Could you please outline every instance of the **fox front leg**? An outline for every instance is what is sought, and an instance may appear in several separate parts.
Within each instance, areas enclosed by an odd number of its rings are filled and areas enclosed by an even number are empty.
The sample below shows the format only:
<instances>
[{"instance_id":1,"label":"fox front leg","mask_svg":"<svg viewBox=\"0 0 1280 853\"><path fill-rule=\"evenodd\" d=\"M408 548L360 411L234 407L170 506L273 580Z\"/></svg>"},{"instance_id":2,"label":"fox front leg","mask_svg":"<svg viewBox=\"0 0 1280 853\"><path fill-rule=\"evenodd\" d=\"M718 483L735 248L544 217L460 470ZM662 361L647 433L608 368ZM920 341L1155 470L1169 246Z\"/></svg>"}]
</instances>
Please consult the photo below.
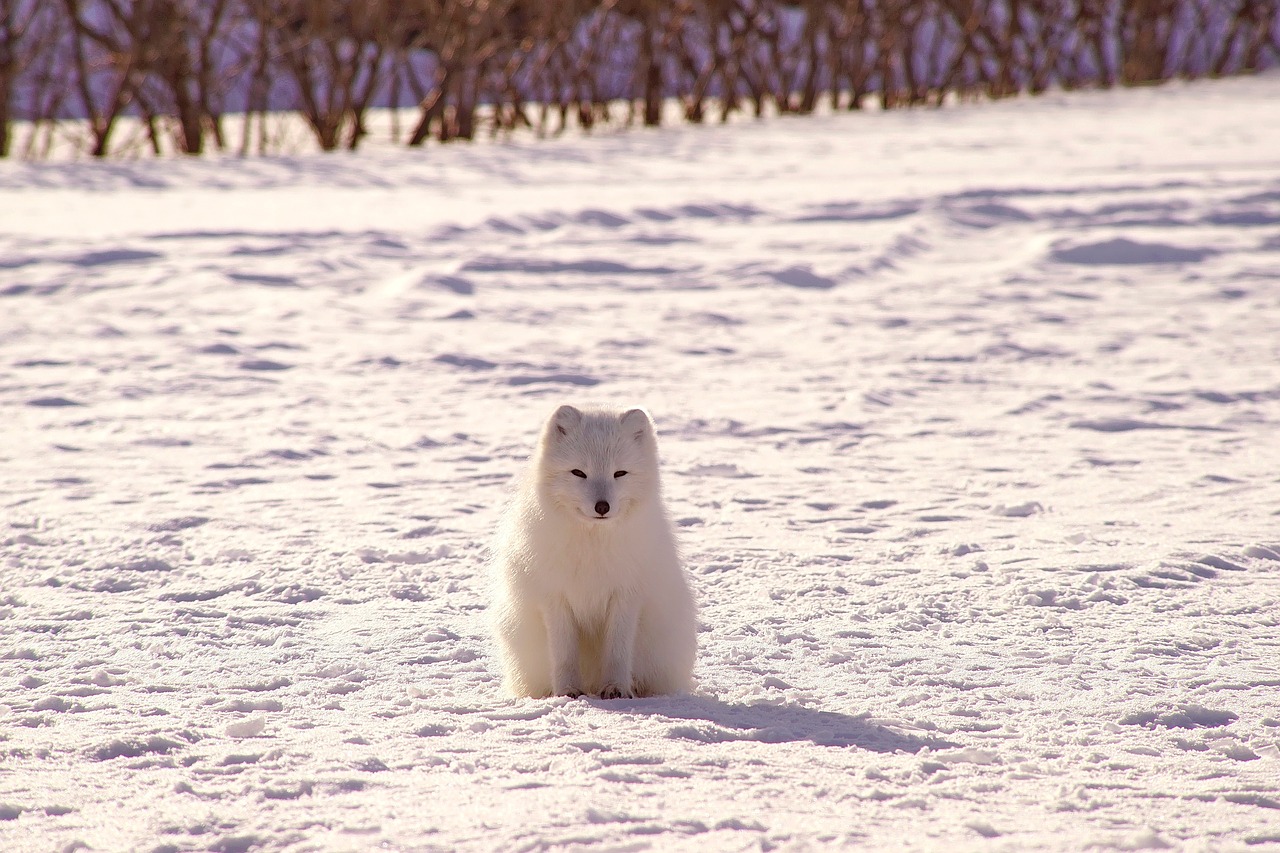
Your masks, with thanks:
<instances>
[{"instance_id":1,"label":"fox front leg","mask_svg":"<svg viewBox=\"0 0 1280 853\"><path fill-rule=\"evenodd\" d=\"M577 626L566 603L558 602L545 607L543 615L547 631L548 648L551 664L552 691L554 695L576 698L583 695L581 678L579 641Z\"/></svg>"},{"instance_id":2,"label":"fox front leg","mask_svg":"<svg viewBox=\"0 0 1280 853\"><path fill-rule=\"evenodd\" d=\"M603 641L603 684L600 695L602 699L633 698L635 694L633 671L636 641L640 611L639 602L620 596L614 598L610 605Z\"/></svg>"}]
</instances>

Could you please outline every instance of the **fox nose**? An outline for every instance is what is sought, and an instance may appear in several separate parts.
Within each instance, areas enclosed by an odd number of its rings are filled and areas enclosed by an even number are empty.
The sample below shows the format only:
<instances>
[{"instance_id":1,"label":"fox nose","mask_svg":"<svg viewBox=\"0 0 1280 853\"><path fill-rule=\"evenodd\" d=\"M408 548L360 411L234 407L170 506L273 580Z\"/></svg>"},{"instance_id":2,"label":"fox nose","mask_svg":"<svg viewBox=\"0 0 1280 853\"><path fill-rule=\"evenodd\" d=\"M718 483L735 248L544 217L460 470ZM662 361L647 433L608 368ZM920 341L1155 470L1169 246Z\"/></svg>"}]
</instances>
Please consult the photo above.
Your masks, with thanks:
<instances>
[{"instance_id":1,"label":"fox nose","mask_svg":"<svg viewBox=\"0 0 1280 853\"><path fill-rule=\"evenodd\" d=\"M606 516L610 510L610 506L608 502L602 500L596 502L594 508L599 516Z\"/></svg>"}]
</instances>

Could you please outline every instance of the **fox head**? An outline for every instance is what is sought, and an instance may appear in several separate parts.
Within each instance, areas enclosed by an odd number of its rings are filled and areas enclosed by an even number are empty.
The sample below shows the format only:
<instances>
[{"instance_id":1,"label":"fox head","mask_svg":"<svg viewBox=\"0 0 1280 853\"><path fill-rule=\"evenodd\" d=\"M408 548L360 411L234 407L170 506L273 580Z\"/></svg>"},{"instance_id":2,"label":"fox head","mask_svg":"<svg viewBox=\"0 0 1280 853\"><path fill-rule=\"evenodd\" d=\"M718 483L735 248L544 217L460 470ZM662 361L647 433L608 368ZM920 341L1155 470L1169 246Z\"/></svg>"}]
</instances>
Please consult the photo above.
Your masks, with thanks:
<instances>
[{"instance_id":1,"label":"fox head","mask_svg":"<svg viewBox=\"0 0 1280 853\"><path fill-rule=\"evenodd\" d=\"M656 499L659 481L655 430L648 414L639 408L624 411L592 410L583 411L564 404L554 412L543 429L537 456L539 490L552 506L586 524L608 524L627 517L639 504Z\"/></svg>"}]
</instances>

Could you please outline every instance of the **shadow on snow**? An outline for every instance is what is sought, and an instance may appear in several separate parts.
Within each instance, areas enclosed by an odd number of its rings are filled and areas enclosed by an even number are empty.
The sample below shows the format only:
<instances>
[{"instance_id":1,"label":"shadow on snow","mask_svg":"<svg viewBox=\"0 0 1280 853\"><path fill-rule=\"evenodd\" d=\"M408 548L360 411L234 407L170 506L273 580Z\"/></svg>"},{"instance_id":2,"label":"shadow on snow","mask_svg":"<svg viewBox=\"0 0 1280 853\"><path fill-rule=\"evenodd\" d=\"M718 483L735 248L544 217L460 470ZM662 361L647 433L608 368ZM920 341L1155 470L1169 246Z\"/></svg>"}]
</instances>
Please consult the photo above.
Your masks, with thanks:
<instances>
[{"instance_id":1,"label":"shadow on snow","mask_svg":"<svg viewBox=\"0 0 1280 853\"><path fill-rule=\"evenodd\" d=\"M853 747L881 753L907 752L916 753L926 747L935 749L955 748L956 744L937 737L908 734L871 721L868 715L852 715L809 709L798 705L750 704L727 703L708 696L690 695L627 701L592 701L600 709L634 714L643 714L688 723L674 726L668 732L668 738L710 743L749 741L765 743L782 743L808 741L820 746Z\"/></svg>"}]
</instances>

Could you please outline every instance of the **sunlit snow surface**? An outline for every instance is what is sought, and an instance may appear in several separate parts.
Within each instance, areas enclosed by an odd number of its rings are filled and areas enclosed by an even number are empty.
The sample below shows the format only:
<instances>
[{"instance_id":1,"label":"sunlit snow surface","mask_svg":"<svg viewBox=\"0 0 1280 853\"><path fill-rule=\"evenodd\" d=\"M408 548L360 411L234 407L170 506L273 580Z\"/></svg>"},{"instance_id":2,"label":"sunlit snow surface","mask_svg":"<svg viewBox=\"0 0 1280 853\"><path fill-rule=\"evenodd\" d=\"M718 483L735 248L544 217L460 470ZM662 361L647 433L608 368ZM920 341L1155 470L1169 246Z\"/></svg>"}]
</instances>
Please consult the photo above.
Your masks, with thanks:
<instances>
[{"instance_id":1,"label":"sunlit snow surface","mask_svg":"<svg viewBox=\"0 0 1280 853\"><path fill-rule=\"evenodd\" d=\"M0 166L0 850L92 850L723 850L848 848L1265 849L1280 841L1280 81L1272 77L923 110L454 148L256 160ZM702 621L697 695L634 701L510 700L501 695L485 627L485 548L509 482L556 403L644 403L660 425L668 503L680 529Z\"/></svg>"}]
</instances>

